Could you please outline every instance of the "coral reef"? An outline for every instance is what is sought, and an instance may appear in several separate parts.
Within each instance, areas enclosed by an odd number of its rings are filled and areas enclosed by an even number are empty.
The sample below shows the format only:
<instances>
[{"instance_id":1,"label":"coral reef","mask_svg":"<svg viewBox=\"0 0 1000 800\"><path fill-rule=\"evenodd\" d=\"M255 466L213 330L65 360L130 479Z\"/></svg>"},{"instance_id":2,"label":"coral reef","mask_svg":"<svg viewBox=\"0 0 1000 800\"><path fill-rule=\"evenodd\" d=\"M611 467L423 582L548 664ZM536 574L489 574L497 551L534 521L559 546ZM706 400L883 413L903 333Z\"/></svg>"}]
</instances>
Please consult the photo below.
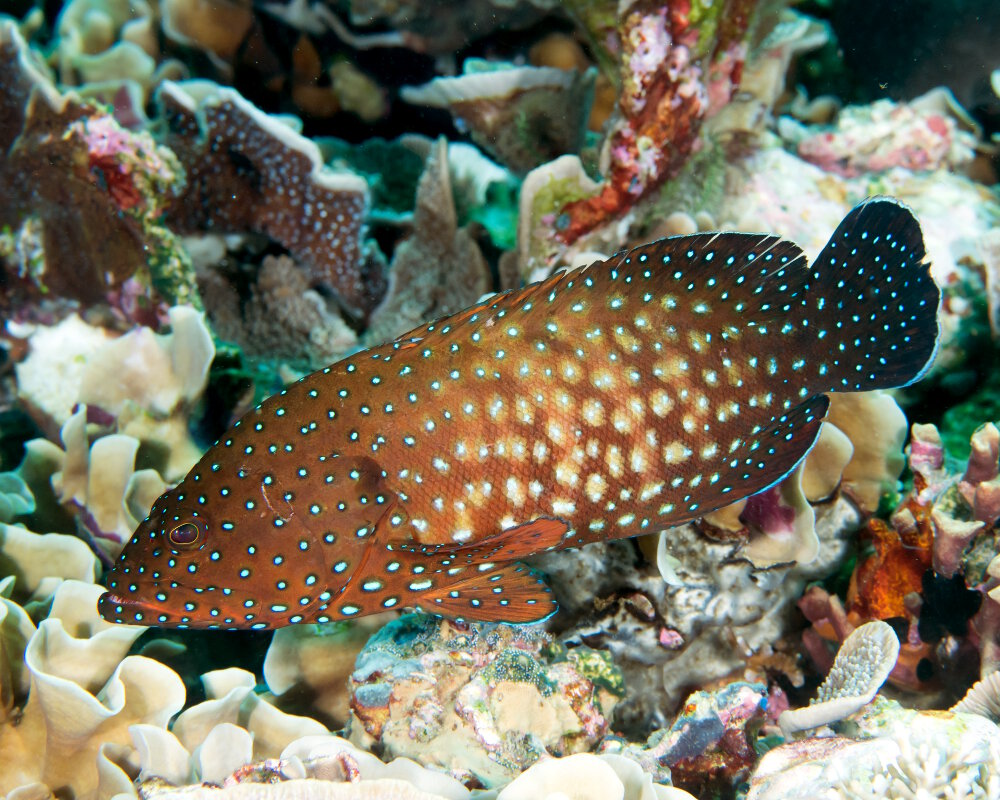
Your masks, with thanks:
<instances>
[{"instance_id":1,"label":"coral reef","mask_svg":"<svg viewBox=\"0 0 1000 800\"><path fill-rule=\"evenodd\" d=\"M140 441L160 455L151 459L169 481L179 479L199 457L200 449L191 436L190 425L193 408L205 389L210 364L214 355L214 343L202 314L187 306L177 306L165 312L172 332L162 335L140 325L118 338L103 328L88 325L73 315L53 327L38 325L28 336L28 356L15 366L20 398L44 432L54 439L80 405L88 406L90 419Z\"/></svg>"},{"instance_id":2,"label":"coral reef","mask_svg":"<svg viewBox=\"0 0 1000 800\"><path fill-rule=\"evenodd\" d=\"M843 497L816 508L814 534L819 539L815 556L809 563L785 563L760 572L740 556L741 538L709 538L699 525L685 525L639 541L645 558L626 543L616 542L535 558L533 563L548 573L564 614L576 621L560 635L567 642L610 650L625 676L626 698L616 707L615 726L632 734L666 726L671 711L679 707L690 687L736 674L753 681L760 675L747 657L754 653L762 664L783 663L773 646L791 629L796 617L795 604L807 582L831 574L847 555L850 537L861 523L860 513Z\"/></svg>"},{"instance_id":3,"label":"coral reef","mask_svg":"<svg viewBox=\"0 0 1000 800\"><path fill-rule=\"evenodd\" d=\"M409 103L446 108L470 131L473 141L513 171L522 174L563 154L578 152L583 142L583 133L589 113L595 75L593 68L583 73L540 67L526 67L469 59L464 63L462 77L438 78L424 87L407 87L401 95Z\"/></svg>"},{"instance_id":4,"label":"coral reef","mask_svg":"<svg viewBox=\"0 0 1000 800\"><path fill-rule=\"evenodd\" d=\"M566 755L591 749L608 730L608 717L622 691L620 674L604 653L580 647L569 650L553 646L550 636L536 627L495 624L464 624L424 615L409 615L389 623L373 637L359 655L351 680L352 735L371 737L387 755L411 757L426 765L434 765L464 780L490 787L505 783L544 754Z\"/></svg>"},{"instance_id":5,"label":"coral reef","mask_svg":"<svg viewBox=\"0 0 1000 800\"><path fill-rule=\"evenodd\" d=\"M37 64L13 22L0 19L0 102L4 123L0 131L0 263L5 285L0 301L23 316L27 309L22 305L45 294L88 302L107 299L129 320L139 320L146 311L143 306L162 297L168 303L198 303L190 260L172 231L161 223L162 213L184 184L183 174L173 153L155 143L148 133L127 131L106 113L70 95L62 95Z\"/></svg>"},{"instance_id":6,"label":"coral reef","mask_svg":"<svg viewBox=\"0 0 1000 800\"><path fill-rule=\"evenodd\" d=\"M619 98L620 119L613 125L606 142L605 182L599 194L567 204L559 211L558 238L568 243L623 213L678 172L694 149L705 118L726 103L737 86L746 51L745 38L754 16L754 3L736 2L713 6L691 7L688 11L636 4L623 13L612 35L616 37L622 88ZM592 22L584 5L580 6L586 22ZM605 31L590 30L595 39ZM710 28L714 35L704 35Z\"/></svg>"},{"instance_id":7,"label":"coral reef","mask_svg":"<svg viewBox=\"0 0 1000 800\"><path fill-rule=\"evenodd\" d=\"M911 97L882 65L848 75L849 35L882 28L857 18L849 33L842 17L853 4L811 3L805 13L753 0L670 4L479 0L458 4L427 0L55 0L16 0L0 16L0 763L0 794L15 800L350 798L587 800L1000 797L1000 201L996 189L996 98L964 112L946 89ZM235 414L312 371L508 289L662 236L723 230L768 231L796 241L811 259L848 208L876 193L894 196L915 210L942 295L940 352L925 380L897 391L834 396L818 442L798 468L758 494L676 529L534 557L561 609L539 626L459 622L399 612L267 632L168 631L103 622L95 606L107 568L160 494L181 479ZM921 92L948 79L915 50Z\"/></svg>"},{"instance_id":8,"label":"coral reef","mask_svg":"<svg viewBox=\"0 0 1000 800\"><path fill-rule=\"evenodd\" d=\"M1000 729L986 718L972 714L907 710L890 701L881 701L858 722L864 737L856 740L844 737L809 739L780 746L763 757L750 783L749 800L793 800L797 798L887 798L897 800L919 796L948 798L971 797L992 798L1000 796L997 771L1000 766Z\"/></svg>"},{"instance_id":9,"label":"coral reef","mask_svg":"<svg viewBox=\"0 0 1000 800\"><path fill-rule=\"evenodd\" d=\"M389 289L383 303L372 313L367 338L372 345L393 339L427 320L457 311L475 302L490 288L489 269L477 244L467 230L458 228L450 176L447 143L442 139L433 147L418 186L413 221L413 234L397 246L389 274Z\"/></svg>"},{"instance_id":10,"label":"coral reef","mask_svg":"<svg viewBox=\"0 0 1000 800\"><path fill-rule=\"evenodd\" d=\"M213 329L220 338L237 344L246 356L277 359L315 369L339 359L357 347L357 335L346 323L336 307L309 285L307 275L287 256L265 256L256 272L248 297L241 303L240 295L222 271L210 270L202 276L200 285Z\"/></svg>"}]
</instances>

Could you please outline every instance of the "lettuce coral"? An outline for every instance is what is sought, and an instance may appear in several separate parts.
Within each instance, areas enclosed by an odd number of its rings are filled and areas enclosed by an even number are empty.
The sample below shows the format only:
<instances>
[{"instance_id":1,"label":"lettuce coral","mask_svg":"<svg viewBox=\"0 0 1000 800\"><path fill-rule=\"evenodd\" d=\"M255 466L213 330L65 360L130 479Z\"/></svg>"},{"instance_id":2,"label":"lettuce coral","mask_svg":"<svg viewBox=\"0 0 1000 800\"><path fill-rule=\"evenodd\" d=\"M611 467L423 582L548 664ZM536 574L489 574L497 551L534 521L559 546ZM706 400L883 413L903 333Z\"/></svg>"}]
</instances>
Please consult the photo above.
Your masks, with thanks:
<instances>
[{"instance_id":1,"label":"lettuce coral","mask_svg":"<svg viewBox=\"0 0 1000 800\"><path fill-rule=\"evenodd\" d=\"M99 785L98 752L109 743L128 744L130 726L140 722L162 726L183 706L184 688L178 676L165 666L143 656L125 656L131 644L144 629L105 623L96 615L96 601L102 587L69 579L57 587L48 616L32 631L24 614L14 610L10 600L1 599L8 619L14 621L17 632L12 640L5 635L6 648L20 639L24 643L23 662L27 671L28 687L26 701L22 694L23 680L14 686L13 699L19 709L15 718L9 713L0 728L0 791L5 793L36 783L52 790L66 788L79 798L95 798Z\"/></svg>"},{"instance_id":2,"label":"lettuce coral","mask_svg":"<svg viewBox=\"0 0 1000 800\"><path fill-rule=\"evenodd\" d=\"M39 326L28 336L29 356L16 366L19 396L51 439L67 423L76 407L82 403L118 432L144 442L161 456L156 462L169 481L181 478L202 453L190 434L190 415L207 384L208 370L215 352L213 340L201 313L188 306L174 306L167 313L172 332L161 335L142 325L117 338L106 329L89 326L73 314L53 327Z\"/></svg>"}]
</instances>

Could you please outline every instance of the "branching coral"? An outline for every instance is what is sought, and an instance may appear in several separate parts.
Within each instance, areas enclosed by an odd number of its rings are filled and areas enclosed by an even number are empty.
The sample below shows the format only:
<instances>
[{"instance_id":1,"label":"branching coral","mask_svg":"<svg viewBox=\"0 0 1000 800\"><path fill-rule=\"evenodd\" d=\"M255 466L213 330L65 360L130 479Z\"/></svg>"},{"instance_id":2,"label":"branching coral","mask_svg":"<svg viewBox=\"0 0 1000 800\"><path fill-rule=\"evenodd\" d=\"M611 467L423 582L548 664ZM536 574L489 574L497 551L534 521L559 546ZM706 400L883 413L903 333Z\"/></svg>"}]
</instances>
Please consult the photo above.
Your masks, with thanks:
<instances>
[{"instance_id":1,"label":"branching coral","mask_svg":"<svg viewBox=\"0 0 1000 800\"><path fill-rule=\"evenodd\" d=\"M1000 731L995 724L979 716L961 713L908 711L887 700L876 704L860 721L860 738L856 740L842 737L802 740L779 746L764 756L750 782L749 800L796 800L800 798L828 798L832 800L866 800L885 797L889 800L913 800L917 798L977 798L983 800L1000 798Z\"/></svg>"}]
</instances>

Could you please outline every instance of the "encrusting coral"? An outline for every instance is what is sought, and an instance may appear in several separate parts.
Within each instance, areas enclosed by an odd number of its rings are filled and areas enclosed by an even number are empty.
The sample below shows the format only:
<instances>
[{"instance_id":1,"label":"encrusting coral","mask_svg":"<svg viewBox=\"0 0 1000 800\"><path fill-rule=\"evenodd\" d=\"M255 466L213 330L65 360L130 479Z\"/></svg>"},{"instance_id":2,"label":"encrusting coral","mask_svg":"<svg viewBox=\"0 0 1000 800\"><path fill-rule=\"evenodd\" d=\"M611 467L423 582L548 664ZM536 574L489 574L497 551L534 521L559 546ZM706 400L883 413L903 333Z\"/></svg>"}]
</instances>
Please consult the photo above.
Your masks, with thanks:
<instances>
[{"instance_id":1,"label":"encrusting coral","mask_svg":"<svg viewBox=\"0 0 1000 800\"><path fill-rule=\"evenodd\" d=\"M681 9L633 4L623 11L613 27L584 3L569 6L581 17L593 40L617 55L622 87L619 97L620 116L613 122L604 146L603 181L599 194L572 202L558 210L557 238L568 244L614 218L624 216L642 197L647 196L677 174L696 147L704 120L727 102L736 88L746 52L745 38L758 13L754 3L729 4ZM698 27L713 34L707 36L696 33Z\"/></svg>"},{"instance_id":2,"label":"encrusting coral","mask_svg":"<svg viewBox=\"0 0 1000 800\"><path fill-rule=\"evenodd\" d=\"M384 626L361 651L351 678L352 737L375 740L386 754L406 756L447 771L466 781L495 786L506 782L545 753L564 755L591 749L608 730L608 717L622 691L620 674L605 654L584 648L565 649L554 646L549 635L536 627L495 624L465 624L425 615L406 615Z\"/></svg>"}]
</instances>

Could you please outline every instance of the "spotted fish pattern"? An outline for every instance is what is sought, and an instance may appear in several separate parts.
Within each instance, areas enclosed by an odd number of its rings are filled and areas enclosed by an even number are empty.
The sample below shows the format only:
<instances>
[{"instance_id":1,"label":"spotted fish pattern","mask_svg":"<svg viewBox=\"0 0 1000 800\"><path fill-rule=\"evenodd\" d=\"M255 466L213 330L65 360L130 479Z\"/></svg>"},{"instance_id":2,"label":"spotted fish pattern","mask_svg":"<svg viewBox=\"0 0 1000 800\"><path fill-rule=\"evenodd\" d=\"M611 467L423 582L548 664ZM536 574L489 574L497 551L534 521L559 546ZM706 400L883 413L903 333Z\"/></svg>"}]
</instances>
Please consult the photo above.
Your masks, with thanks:
<instances>
[{"instance_id":1,"label":"spotted fish pattern","mask_svg":"<svg viewBox=\"0 0 1000 800\"><path fill-rule=\"evenodd\" d=\"M850 211L812 266L795 244L767 234L719 233L668 238L499 296L309 375L247 414L199 461L183 481L158 499L112 569L99 609L105 620L175 627L262 628L351 618L394 608L414 607L461 618L527 622L545 618L556 609L550 590L518 560L535 553L669 528L763 490L787 476L813 445L828 405L827 392L900 387L922 376L937 349L939 291L930 276L919 225L905 205L878 197Z\"/></svg>"}]
</instances>

